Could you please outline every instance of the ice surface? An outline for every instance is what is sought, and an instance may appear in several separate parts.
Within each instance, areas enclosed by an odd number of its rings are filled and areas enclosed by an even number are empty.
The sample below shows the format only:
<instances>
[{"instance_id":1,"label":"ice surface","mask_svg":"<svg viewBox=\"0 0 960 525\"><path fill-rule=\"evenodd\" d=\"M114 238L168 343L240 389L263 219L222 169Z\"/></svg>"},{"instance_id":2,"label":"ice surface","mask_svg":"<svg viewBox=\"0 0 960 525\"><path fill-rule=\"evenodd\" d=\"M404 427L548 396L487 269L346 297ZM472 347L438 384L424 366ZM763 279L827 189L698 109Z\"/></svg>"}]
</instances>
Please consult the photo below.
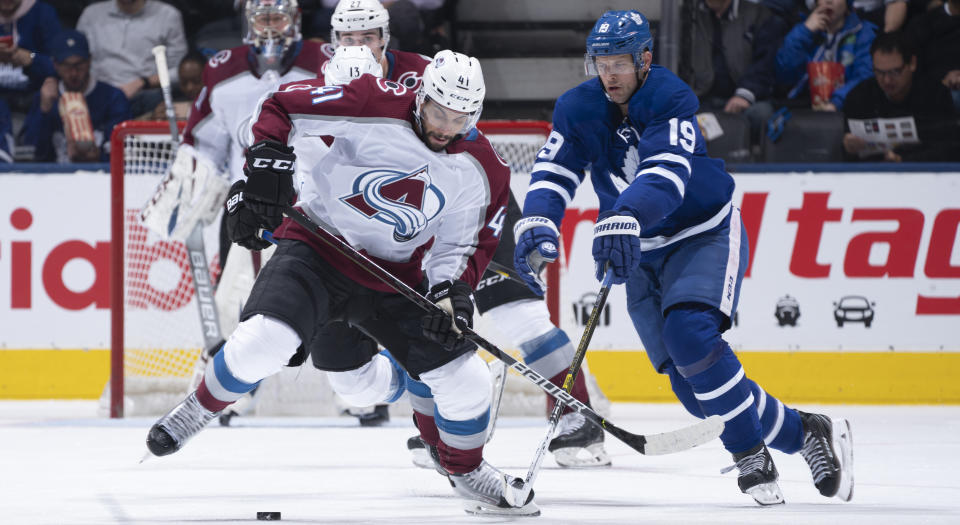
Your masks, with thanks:
<instances>
[{"instance_id":1,"label":"ice surface","mask_svg":"<svg viewBox=\"0 0 960 525\"><path fill-rule=\"evenodd\" d=\"M0 523L40 523L211 523L256 522L257 511L280 511L285 523L499 523L513 520L471 517L463 512L447 481L431 470L417 469L411 462L404 443L415 431L409 420L395 421L382 428L359 428L353 418L249 418L228 429L212 425L175 455L138 463L145 451L144 439L153 419L108 420L96 417L96 402L0 402ZM717 441L685 453L656 457L641 456L608 436L607 446L615 465L611 468L580 471L561 469L548 456L535 486L542 517L519 519L529 523L613 524L626 523L831 523L837 525L887 523L960 523L960 406L807 406L802 408L850 418L855 442L856 489L852 503L820 497L801 457L774 453L787 505L762 509L737 490L735 474L720 475L719 470L732 462ZM522 478L546 427L537 419L502 419L485 455L496 466ZM670 430L692 422L679 405L614 404L611 421L638 434Z\"/></svg>"}]
</instances>

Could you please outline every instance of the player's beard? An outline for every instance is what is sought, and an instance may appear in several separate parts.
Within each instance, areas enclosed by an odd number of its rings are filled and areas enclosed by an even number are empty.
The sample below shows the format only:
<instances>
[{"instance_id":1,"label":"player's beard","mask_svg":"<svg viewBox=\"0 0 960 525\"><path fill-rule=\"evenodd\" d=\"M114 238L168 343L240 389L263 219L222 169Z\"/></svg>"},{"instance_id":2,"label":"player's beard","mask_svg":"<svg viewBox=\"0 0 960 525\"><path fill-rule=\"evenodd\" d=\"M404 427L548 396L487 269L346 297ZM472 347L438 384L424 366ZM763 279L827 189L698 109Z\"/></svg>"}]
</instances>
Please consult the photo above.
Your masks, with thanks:
<instances>
[{"instance_id":1,"label":"player's beard","mask_svg":"<svg viewBox=\"0 0 960 525\"><path fill-rule=\"evenodd\" d=\"M447 136L431 131L424 131L423 135L423 139L426 146L433 151L438 152L443 151L453 140L456 136ZM441 144L437 141L442 141L442 144Z\"/></svg>"}]
</instances>

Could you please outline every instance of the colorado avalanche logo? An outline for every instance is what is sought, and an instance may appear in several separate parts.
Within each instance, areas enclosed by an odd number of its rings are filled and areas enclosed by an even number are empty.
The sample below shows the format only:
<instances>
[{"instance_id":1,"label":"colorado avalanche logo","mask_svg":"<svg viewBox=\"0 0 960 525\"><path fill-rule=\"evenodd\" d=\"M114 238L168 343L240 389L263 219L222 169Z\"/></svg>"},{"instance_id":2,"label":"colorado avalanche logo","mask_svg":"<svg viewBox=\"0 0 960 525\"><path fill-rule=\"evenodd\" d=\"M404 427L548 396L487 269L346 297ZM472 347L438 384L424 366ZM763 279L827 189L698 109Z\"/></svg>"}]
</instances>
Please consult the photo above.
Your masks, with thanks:
<instances>
[{"instance_id":1,"label":"colorado avalanche logo","mask_svg":"<svg viewBox=\"0 0 960 525\"><path fill-rule=\"evenodd\" d=\"M369 219L374 219L394 227L393 236L396 241L403 242L410 240L426 228L428 221L436 216L442 209L445 203L444 195L431 182L427 166L411 172L401 172L393 170L379 169L361 174L354 182L352 194L339 198L346 204Z\"/></svg>"}]
</instances>

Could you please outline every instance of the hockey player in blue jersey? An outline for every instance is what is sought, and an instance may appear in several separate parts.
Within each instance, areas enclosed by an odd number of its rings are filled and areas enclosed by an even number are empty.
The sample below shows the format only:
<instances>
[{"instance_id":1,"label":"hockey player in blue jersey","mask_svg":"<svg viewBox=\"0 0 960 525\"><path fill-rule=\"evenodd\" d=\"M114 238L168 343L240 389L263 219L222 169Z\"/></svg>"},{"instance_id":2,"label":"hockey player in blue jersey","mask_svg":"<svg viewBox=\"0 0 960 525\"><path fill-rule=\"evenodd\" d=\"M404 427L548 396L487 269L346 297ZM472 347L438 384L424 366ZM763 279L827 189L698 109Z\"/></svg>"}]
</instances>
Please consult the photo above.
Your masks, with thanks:
<instances>
[{"instance_id":1,"label":"hockey player in blue jersey","mask_svg":"<svg viewBox=\"0 0 960 525\"><path fill-rule=\"evenodd\" d=\"M686 409L695 416L720 415L726 421L721 440L736 462L739 488L764 506L784 502L768 447L788 453L800 453L809 465L816 486L824 496L850 500L853 486L852 443L848 421L790 409L746 377L742 365L721 334L731 326L748 257L748 243L739 212L731 201L735 184L721 161L709 158L695 116L699 104L692 90L668 69L651 64L653 44L648 22L640 12L608 11L597 21L587 39L585 62L588 75L598 75L563 94L555 104L553 132L538 155L523 210L523 218L515 224L515 266L535 292L544 293L539 275L544 265L558 258L559 227L566 208L589 167L591 180L599 199L599 216L594 229L593 252L599 280L607 267L612 268L614 284L626 284L628 311L654 368L669 377L674 392Z\"/></svg>"}]
</instances>

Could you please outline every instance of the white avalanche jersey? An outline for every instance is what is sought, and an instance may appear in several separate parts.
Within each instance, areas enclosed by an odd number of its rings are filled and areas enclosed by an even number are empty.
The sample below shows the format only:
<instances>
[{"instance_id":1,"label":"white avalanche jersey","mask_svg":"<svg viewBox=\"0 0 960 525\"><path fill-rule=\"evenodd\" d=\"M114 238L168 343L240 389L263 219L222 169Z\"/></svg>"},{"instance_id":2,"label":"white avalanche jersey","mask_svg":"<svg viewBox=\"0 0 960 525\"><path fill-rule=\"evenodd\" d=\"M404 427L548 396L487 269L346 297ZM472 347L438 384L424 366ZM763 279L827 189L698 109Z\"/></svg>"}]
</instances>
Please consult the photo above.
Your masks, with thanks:
<instances>
[{"instance_id":1,"label":"white avalanche jersey","mask_svg":"<svg viewBox=\"0 0 960 525\"><path fill-rule=\"evenodd\" d=\"M322 44L306 41L299 44L285 61L290 63L282 75L269 71L261 77L257 76L253 64L255 59L249 46L241 46L219 52L208 61L203 73L204 87L193 104L183 137L183 143L191 146L222 170L226 165L231 183L243 178L244 151L250 144L250 127L253 115L261 99L285 83L316 78L327 58L322 51Z\"/></svg>"},{"instance_id":2,"label":"white avalanche jersey","mask_svg":"<svg viewBox=\"0 0 960 525\"><path fill-rule=\"evenodd\" d=\"M509 169L477 129L451 144L444 152L432 152L414 132L412 117L415 93L392 81L366 75L345 86L326 86L319 80L288 84L263 102L253 127L254 141L273 140L284 143L305 144L321 139L329 145L329 151L312 166L299 166L297 171L306 175L301 182L299 206L328 231L341 237L412 287L422 284L424 270L431 286L447 280L462 280L475 287L498 245L496 218L506 205L509 189ZM393 290L323 244L288 218L275 233L275 237L297 239L312 245L325 260L358 283L384 292Z\"/></svg>"}]
</instances>

